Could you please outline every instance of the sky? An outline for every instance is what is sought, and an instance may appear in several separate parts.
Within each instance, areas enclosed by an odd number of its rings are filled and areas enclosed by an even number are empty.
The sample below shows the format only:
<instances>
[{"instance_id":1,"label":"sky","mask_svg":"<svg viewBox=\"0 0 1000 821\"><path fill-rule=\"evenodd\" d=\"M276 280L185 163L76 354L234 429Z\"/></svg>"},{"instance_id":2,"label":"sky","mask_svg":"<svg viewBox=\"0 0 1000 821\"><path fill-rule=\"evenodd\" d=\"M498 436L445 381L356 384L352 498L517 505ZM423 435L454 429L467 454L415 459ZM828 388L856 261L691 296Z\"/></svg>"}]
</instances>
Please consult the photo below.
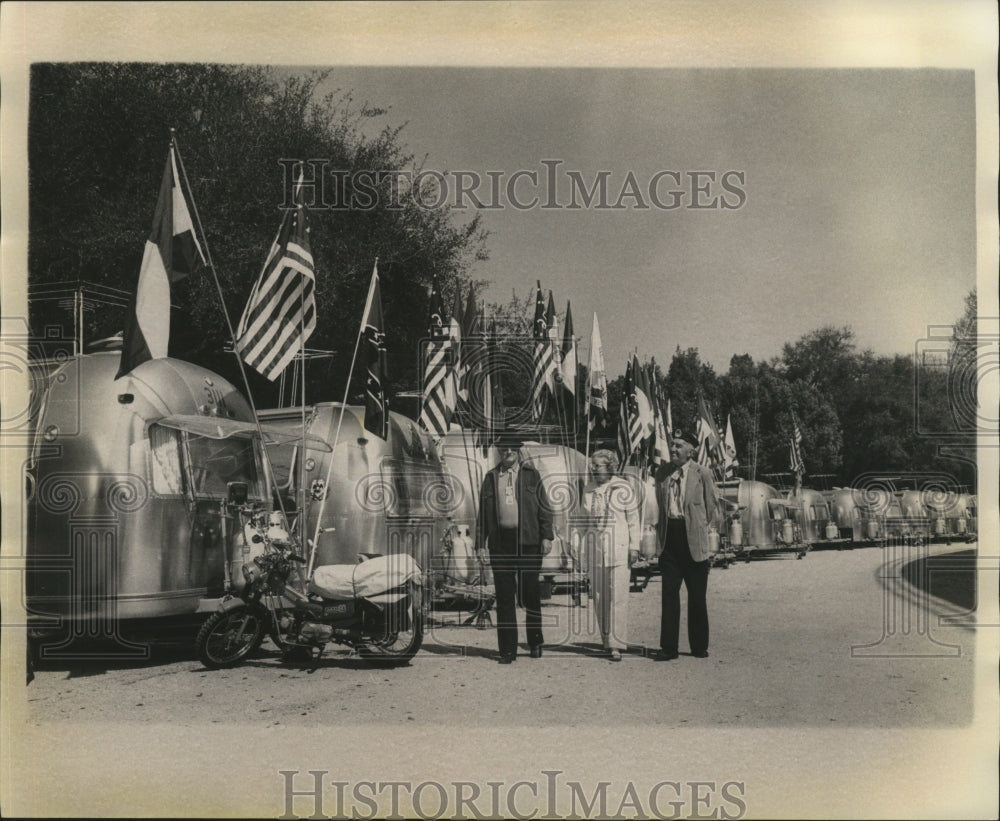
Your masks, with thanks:
<instances>
[{"instance_id":1,"label":"sky","mask_svg":"<svg viewBox=\"0 0 1000 821\"><path fill-rule=\"evenodd\" d=\"M724 373L733 354L750 353L757 361L780 355L782 346L823 325L851 325L859 348L880 354L911 353L930 325L949 325L962 314L964 297L975 284L975 103L972 71L929 69L702 69L334 67L322 91L351 90L357 101L388 109L366 126L371 131L406 123L399 139L426 169L442 172L454 197L456 170L474 172L482 179L477 198L504 207L482 211L490 259L474 265L472 276L490 282L484 297L497 303L532 294L536 280L553 292L560 313L571 300L576 333L588 346L592 314L598 313L609 374L619 373L630 350L666 363L677 346L698 348L703 360ZM538 186L522 175L513 193L517 200L570 204L572 171L589 187L606 171L609 206L633 177L640 193L621 198L622 209L512 207L505 187L518 170L538 173ZM476 214L472 199L457 220ZM555 168L555 189L547 183L548 168ZM501 181L501 189L491 188L489 172Z\"/></svg>"}]
</instances>

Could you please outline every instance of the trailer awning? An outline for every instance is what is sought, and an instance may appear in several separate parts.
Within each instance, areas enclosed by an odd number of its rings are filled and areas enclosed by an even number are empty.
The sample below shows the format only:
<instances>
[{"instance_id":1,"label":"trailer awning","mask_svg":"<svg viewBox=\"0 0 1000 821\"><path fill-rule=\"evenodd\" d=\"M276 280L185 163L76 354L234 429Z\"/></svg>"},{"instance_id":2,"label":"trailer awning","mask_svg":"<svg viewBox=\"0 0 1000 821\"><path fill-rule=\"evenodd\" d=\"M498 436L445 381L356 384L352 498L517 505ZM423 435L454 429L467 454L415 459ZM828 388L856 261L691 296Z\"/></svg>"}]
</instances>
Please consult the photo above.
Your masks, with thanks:
<instances>
[{"instance_id":1,"label":"trailer awning","mask_svg":"<svg viewBox=\"0 0 1000 821\"><path fill-rule=\"evenodd\" d=\"M306 435L267 425L261 425L259 429L254 423L223 418L190 414L178 414L156 420L155 424L203 437L219 440L235 437L253 438L259 435L263 443L268 446L298 443L304 439L308 448L322 452L331 452L332 448L322 439L314 435Z\"/></svg>"}]
</instances>

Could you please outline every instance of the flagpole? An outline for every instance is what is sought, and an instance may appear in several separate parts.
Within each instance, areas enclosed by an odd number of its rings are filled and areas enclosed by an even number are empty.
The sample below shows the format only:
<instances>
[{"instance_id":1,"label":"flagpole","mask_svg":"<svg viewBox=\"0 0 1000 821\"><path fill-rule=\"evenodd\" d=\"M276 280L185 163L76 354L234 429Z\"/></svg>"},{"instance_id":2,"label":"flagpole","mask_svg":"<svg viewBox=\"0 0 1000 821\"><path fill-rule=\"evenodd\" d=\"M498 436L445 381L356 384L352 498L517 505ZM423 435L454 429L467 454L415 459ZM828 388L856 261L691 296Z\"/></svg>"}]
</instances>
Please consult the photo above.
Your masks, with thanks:
<instances>
[{"instance_id":1,"label":"flagpole","mask_svg":"<svg viewBox=\"0 0 1000 821\"><path fill-rule=\"evenodd\" d=\"M345 388L330 458L328 464L324 485L324 491L316 521L308 562L306 577L311 577L326 503L329 494L328 490L343 420L360 343L364 328L364 320L367 316L373 298L375 277L379 258L375 257L373 272L365 307L356 340Z\"/></svg>"},{"instance_id":2,"label":"flagpole","mask_svg":"<svg viewBox=\"0 0 1000 821\"><path fill-rule=\"evenodd\" d=\"M207 262L212 274L229 335L233 345L233 350L253 416L256 429L262 444L262 453L269 483L273 487L277 486L271 461L264 440L259 418L242 359L237 348L236 337L228 312L220 282L200 216L187 175L176 134L176 129L170 128L170 146L174 151L181 173L182 180L201 236ZM284 516L284 505L279 493L279 506Z\"/></svg>"},{"instance_id":3,"label":"flagpole","mask_svg":"<svg viewBox=\"0 0 1000 821\"><path fill-rule=\"evenodd\" d=\"M306 431L306 409L305 366L306 362L305 355L305 289L301 289L299 294L300 300L300 363L301 399L301 422L302 440L299 452L299 486L302 496L301 508L297 518L297 523L299 532L300 544L304 543L305 533L305 501L306 497L304 456Z\"/></svg>"}]
</instances>

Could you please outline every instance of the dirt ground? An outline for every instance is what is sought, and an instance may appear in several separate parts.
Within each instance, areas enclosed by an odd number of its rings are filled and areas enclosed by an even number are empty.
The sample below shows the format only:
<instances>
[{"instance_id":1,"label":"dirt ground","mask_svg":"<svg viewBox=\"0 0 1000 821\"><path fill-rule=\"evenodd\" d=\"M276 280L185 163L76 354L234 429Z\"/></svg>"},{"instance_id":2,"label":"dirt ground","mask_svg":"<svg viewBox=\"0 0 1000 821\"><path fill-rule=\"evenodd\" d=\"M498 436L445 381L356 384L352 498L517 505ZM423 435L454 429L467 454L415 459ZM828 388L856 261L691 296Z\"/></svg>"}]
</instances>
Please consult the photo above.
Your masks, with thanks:
<instances>
[{"instance_id":1,"label":"dirt ground","mask_svg":"<svg viewBox=\"0 0 1000 821\"><path fill-rule=\"evenodd\" d=\"M232 670L207 671L186 646L158 650L147 664L43 663L24 692L23 721L13 726L11 747L36 784L46 785L57 771L61 788L28 797L28 804L99 814L104 800L133 812L139 799L153 802L146 814L282 814L282 769L336 771L345 779L539 779L546 768L583 778L647 784L666 777L743 783L747 817L897 816L920 795L920 815L940 805L968 817L978 795L959 785L984 777L988 792L995 766L980 773L978 734L995 726L995 714L982 714L983 652L993 653L996 632L974 627L983 612L969 614L973 546L932 545L928 556L911 547L815 550L801 560L785 555L712 569L709 580L710 658L688 656L683 615L680 659L657 663L645 654L658 646L660 587L658 578L629 598L629 653L616 665L602 655L591 608L576 608L568 594L557 592L544 605L546 648L542 659L497 665L495 632L461 625L458 611L435 612L422 650L409 666L383 671L335 648L315 663L287 664L267 641L259 656ZM102 784L98 806L81 799ZM65 788L79 790L80 801L67 802ZM303 816L314 811L297 799Z\"/></svg>"}]
</instances>

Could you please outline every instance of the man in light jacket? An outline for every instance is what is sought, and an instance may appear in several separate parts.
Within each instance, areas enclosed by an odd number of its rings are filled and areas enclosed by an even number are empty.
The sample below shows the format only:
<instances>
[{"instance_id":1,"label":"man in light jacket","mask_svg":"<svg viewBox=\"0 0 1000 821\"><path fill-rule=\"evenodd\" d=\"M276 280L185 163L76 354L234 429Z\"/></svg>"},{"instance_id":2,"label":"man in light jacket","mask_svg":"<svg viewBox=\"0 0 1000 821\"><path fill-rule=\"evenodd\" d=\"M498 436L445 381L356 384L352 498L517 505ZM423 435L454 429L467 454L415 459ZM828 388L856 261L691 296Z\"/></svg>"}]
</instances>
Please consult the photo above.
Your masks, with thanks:
<instances>
[{"instance_id":1,"label":"man in light jacket","mask_svg":"<svg viewBox=\"0 0 1000 821\"><path fill-rule=\"evenodd\" d=\"M662 466L657 476L657 496L660 512L657 530L661 549L659 561L662 583L661 626L659 660L669 661L678 657L680 610L680 584L685 583L688 599L687 627L691 655L697 658L708 658L709 628L706 595L711 554L709 535L710 528L717 524L717 501L715 485L711 471L692 460L698 445L694 438L678 429L673 432L670 464Z\"/></svg>"}]
</instances>

